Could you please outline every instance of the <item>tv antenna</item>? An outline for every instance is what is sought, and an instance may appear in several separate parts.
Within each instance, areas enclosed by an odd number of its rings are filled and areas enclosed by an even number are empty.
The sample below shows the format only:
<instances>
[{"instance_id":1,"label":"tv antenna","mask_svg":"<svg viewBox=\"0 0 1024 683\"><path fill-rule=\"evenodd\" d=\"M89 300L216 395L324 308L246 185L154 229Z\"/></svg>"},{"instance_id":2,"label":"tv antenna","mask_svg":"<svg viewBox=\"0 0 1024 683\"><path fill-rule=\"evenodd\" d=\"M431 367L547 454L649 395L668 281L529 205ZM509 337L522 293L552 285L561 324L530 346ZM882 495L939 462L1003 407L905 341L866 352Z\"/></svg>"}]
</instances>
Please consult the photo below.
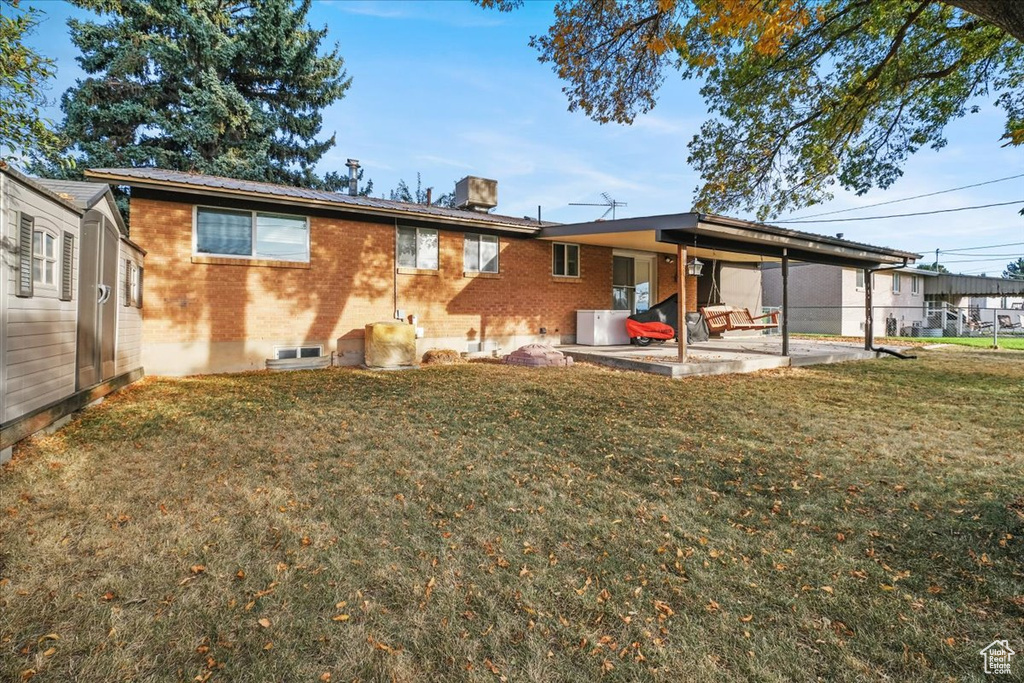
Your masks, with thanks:
<instances>
[{"instance_id":1,"label":"tv antenna","mask_svg":"<svg viewBox=\"0 0 1024 683\"><path fill-rule=\"evenodd\" d=\"M621 202L614 199L606 192L602 192L601 195L604 200L602 203L570 203L569 206L603 206L608 208L601 217L603 220L610 212L613 220L615 220L617 207L623 207L627 206L627 202Z\"/></svg>"}]
</instances>

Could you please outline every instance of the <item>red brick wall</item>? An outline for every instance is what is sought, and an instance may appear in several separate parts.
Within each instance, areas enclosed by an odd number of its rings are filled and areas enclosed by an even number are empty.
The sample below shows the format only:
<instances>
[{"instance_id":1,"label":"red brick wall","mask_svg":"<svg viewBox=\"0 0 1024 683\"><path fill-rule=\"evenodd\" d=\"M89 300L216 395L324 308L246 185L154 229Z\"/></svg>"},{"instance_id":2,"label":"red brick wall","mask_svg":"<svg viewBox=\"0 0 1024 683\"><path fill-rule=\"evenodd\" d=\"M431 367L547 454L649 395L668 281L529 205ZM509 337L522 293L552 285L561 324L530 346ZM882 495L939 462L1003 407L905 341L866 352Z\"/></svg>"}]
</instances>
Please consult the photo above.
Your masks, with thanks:
<instances>
[{"instance_id":1,"label":"red brick wall","mask_svg":"<svg viewBox=\"0 0 1024 683\"><path fill-rule=\"evenodd\" d=\"M253 262L192 256L192 204L138 198L131 201L132 238L149 252L146 259L143 343L269 340L286 344L362 337L365 323L392 319L395 307L417 316L428 337L455 337L473 341L514 334L537 334L542 326L554 338L575 334L575 310L611 307L611 249L581 245L581 278L554 278L551 274L551 244L540 240L500 238L499 275L468 277L463 275L463 234L455 231L440 231L440 270L430 273L394 274L394 226L315 217L311 218L311 262L297 267L274 267Z\"/></svg>"},{"instance_id":2,"label":"red brick wall","mask_svg":"<svg viewBox=\"0 0 1024 683\"><path fill-rule=\"evenodd\" d=\"M659 295L656 301L661 301L677 292L677 267L674 256L671 256L672 262L668 264L662 255L657 259L658 267L658 274L657 278ZM697 311L697 278L693 276L686 276L686 312L693 312Z\"/></svg>"}]
</instances>

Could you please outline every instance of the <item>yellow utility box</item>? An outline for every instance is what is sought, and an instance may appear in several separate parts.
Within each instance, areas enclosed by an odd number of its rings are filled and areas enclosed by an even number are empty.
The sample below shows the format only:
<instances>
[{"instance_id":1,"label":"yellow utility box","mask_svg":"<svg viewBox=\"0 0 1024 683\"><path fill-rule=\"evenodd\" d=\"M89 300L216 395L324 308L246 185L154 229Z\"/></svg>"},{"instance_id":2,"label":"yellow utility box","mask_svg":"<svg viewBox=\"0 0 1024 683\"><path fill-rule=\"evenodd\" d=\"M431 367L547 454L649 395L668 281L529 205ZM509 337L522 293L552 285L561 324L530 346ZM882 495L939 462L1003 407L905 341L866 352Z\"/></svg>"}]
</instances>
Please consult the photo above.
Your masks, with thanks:
<instances>
[{"instance_id":1,"label":"yellow utility box","mask_svg":"<svg viewBox=\"0 0 1024 683\"><path fill-rule=\"evenodd\" d=\"M413 366L417 365L416 340L415 326L402 322L392 321L367 324L365 328L365 365L369 368L379 368L386 369Z\"/></svg>"}]
</instances>

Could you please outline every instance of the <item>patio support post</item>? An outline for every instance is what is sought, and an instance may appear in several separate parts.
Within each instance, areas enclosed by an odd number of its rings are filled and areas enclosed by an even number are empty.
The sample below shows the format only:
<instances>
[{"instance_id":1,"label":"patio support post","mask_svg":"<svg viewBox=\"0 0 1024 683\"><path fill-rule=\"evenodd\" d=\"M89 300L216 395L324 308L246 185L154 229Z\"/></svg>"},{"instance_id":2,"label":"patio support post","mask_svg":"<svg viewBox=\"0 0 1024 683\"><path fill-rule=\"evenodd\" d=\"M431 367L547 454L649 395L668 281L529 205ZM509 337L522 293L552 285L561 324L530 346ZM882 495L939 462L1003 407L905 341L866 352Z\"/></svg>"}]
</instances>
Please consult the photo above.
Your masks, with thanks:
<instances>
[{"instance_id":1,"label":"patio support post","mask_svg":"<svg viewBox=\"0 0 1024 683\"><path fill-rule=\"evenodd\" d=\"M782 342L782 351L781 355L785 357L789 356L789 295L788 288L789 264L788 249L784 248L781 263L782 285L782 320L781 324Z\"/></svg>"},{"instance_id":2,"label":"patio support post","mask_svg":"<svg viewBox=\"0 0 1024 683\"><path fill-rule=\"evenodd\" d=\"M687 270L686 266L687 252L686 247L680 244L677 248L676 264L677 280L677 292L678 300L677 304L678 322L677 336L678 344L678 362L683 363L687 361L687 328L685 315L686 311L686 276Z\"/></svg>"},{"instance_id":3,"label":"patio support post","mask_svg":"<svg viewBox=\"0 0 1024 683\"><path fill-rule=\"evenodd\" d=\"M864 329L865 337L865 350L871 351L873 343L873 306L872 302L873 276L873 271L869 268L864 268L865 280L865 325Z\"/></svg>"}]
</instances>

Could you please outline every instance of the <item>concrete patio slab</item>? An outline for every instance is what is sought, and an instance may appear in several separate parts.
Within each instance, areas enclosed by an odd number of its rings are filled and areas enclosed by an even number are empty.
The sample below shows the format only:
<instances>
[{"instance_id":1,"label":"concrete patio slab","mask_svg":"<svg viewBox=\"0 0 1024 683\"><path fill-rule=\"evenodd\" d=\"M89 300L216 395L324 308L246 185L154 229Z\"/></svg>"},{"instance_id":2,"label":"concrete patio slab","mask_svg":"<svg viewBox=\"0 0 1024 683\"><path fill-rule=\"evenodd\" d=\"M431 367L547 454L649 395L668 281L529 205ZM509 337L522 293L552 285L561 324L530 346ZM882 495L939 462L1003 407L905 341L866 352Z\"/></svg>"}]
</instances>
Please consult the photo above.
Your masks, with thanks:
<instances>
[{"instance_id":1,"label":"concrete patio slab","mask_svg":"<svg viewBox=\"0 0 1024 683\"><path fill-rule=\"evenodd\" d=\"M677 348L673 342L645 347L629 345L603 346L565 345L557 348L578 362L589 362L618 369L644 372L672 377L746 373L783 367L798 367L878 358L879 354L866 350L854 343L791 340L789 357L780 356L781 340L773 335L760 337L716 339L688 345L688 363L677 363Z\"/></svg>"}]
</instances>

